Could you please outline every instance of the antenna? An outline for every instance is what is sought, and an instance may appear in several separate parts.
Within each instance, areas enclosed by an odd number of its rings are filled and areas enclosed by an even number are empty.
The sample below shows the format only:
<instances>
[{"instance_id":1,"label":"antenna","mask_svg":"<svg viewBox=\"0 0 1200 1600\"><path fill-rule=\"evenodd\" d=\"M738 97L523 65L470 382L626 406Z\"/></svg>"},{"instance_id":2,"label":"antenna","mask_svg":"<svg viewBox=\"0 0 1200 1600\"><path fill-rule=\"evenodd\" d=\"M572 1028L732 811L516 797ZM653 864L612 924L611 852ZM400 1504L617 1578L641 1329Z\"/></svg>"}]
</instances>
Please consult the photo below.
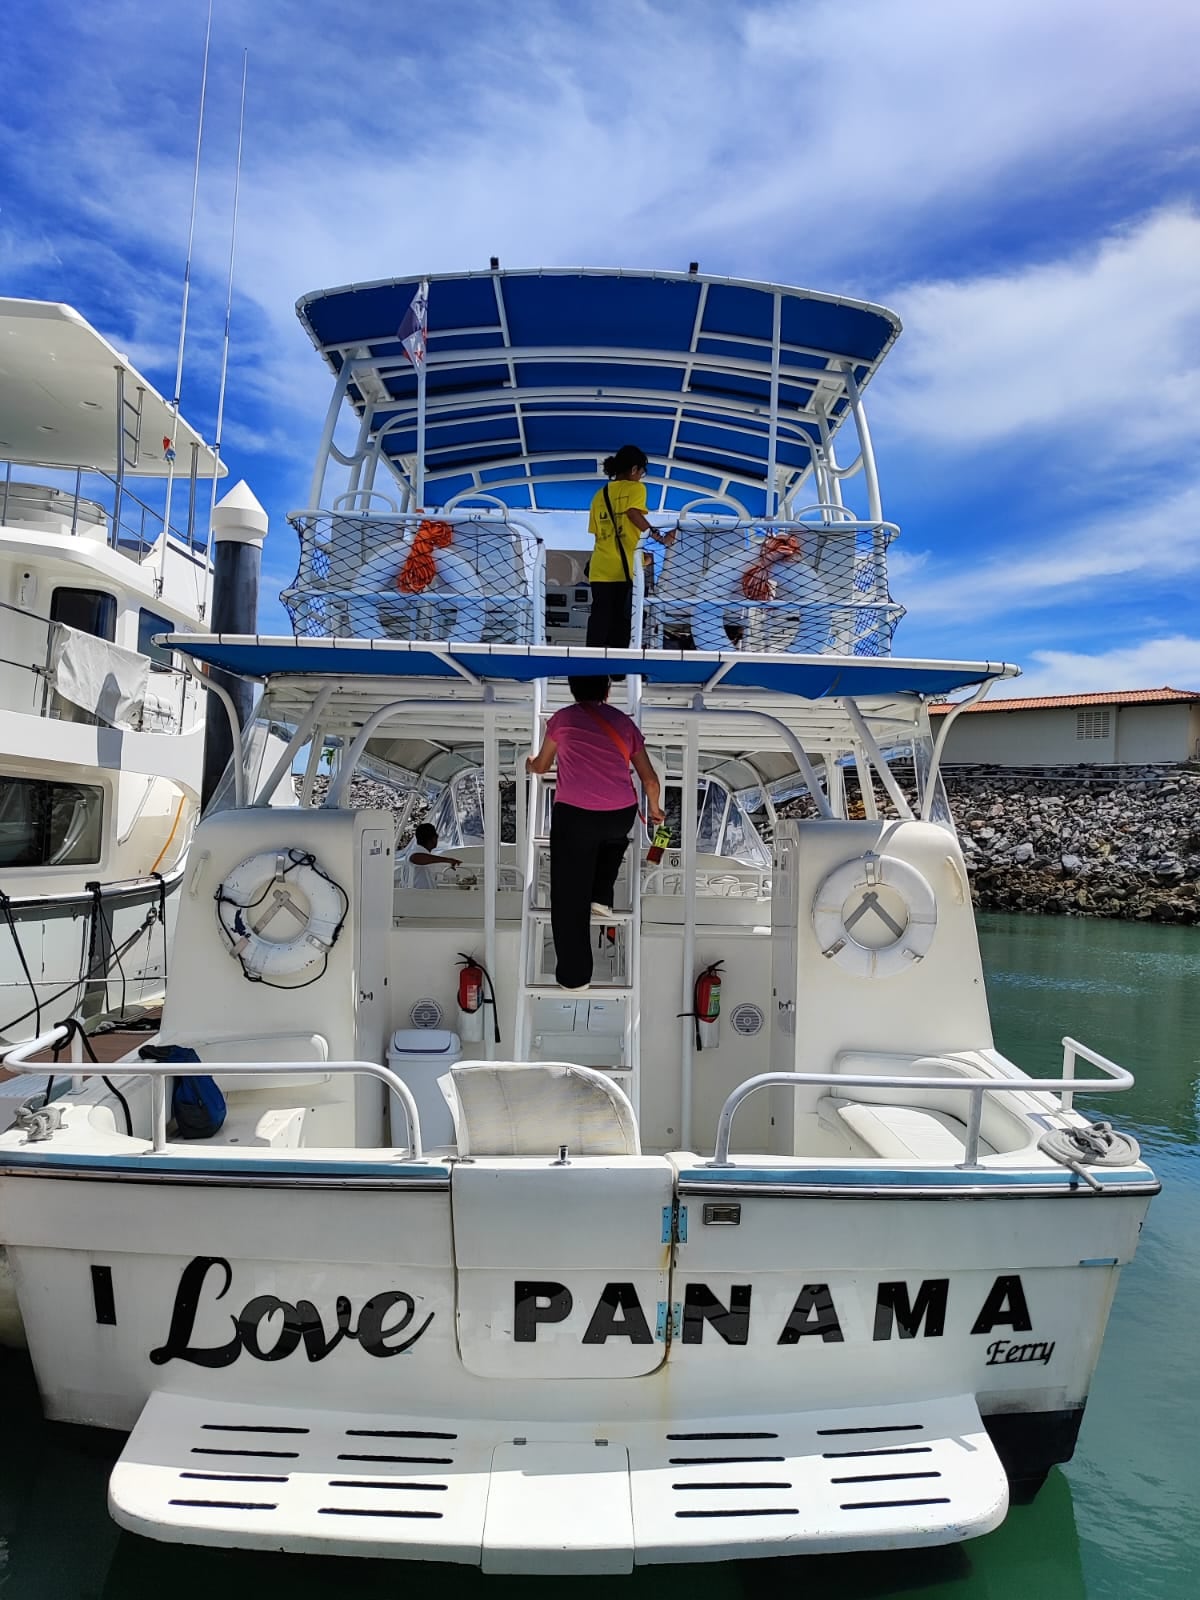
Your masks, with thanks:
<instances>
[{"instance_id":1,"label":"antenna","mask_svg":"<svg viewBox=\"0 0 1200 1600\"><path fill-rule=\"evenodd\" d=\"M164 587L166 549L168 541L174 472L175 448L178 428L190 285L190 277L196 216L213 9L213 0L209 0L203 59L202 76L185 267L175 382L171 408L172 412L168 469L162 534L160 538L158 572L155 579L156 594L161 595Z\"/></svg>"},{"instance_id":2,"label":"antenna","mask_svg":"<svg viewBox=\"0 0 1200 1600\"><path fill-rule=\"evenodd\" d=\"M203 595L199 611L202 620L207 614L211 577L212 521L217 495L228 363L237 229L245 115L248 51L244 50L238 137L236 159L222 352L215 434L213 446L213 467Z\"/></svg>"}]
</instances>

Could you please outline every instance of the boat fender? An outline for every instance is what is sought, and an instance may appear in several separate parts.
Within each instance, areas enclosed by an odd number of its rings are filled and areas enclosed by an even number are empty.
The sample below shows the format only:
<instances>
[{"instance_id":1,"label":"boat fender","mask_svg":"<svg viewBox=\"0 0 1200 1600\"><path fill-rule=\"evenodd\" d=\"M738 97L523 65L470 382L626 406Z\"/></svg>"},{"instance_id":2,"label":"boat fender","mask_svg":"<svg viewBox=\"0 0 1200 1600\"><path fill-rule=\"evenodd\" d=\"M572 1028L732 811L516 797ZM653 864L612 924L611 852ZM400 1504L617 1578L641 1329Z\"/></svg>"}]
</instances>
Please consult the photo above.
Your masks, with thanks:
<instances>
[{"instance_id":1,"label":"boat fender","mask_svg":"<svg viewBox=\"0 0 1200 1600\"><path fill-rule=\"evenodd\" d=\"M218 888L215 895L219 923L247 978L255 982L300 974L319 961L325 962L341 931L350 903L345 891L320 868L312 854L290 846L253 855L240 863Z\"/></svg>"},{"instance_id":2,"label":"boat fender","mask_svg":"<svg viewBox=\"0 0 1200 1600\"><path fill-rule=\"evenodd\" d=\"M812 911L813 928L824 956L855 976L886 977L905 970L922 960L932 945L937 925L936 897L930 884L915 867L895 857L870 851L835 868L824 879L815 894ZM881 888L891 892L881 897Z\"/></svg>"}]
</instances>

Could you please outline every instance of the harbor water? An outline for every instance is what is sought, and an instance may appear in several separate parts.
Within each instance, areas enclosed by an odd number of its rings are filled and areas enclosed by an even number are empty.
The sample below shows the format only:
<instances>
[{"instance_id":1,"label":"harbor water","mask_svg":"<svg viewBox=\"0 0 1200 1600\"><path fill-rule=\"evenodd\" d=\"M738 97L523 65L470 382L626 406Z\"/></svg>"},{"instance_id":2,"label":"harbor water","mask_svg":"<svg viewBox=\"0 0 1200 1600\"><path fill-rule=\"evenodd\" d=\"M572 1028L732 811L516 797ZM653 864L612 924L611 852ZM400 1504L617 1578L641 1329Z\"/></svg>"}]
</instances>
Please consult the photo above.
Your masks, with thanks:
<instances>
[{"instance_id":1,"label":"harbor water","mask_svg":"<svg viewBox=\"0 0 1200 1600\"><path fill-rule=\"evenodd\" d=\"M1129 1094L1081 1103L1137 1136L1164 1185L1152 1205L1137 1259L1123 1274L1076 1456L1052 1475L1033 1505L1014 1508L1002 1528L980 1540L942 1550L641 1569L629 1578L571 1580L572 1600L621 1595L631 1600L731 1600L741 1596L795 1600L1191 1600L1200 1592L1200 1439L1200 1364L1195 1353L1200 1326L1200 929L1144 923L993 915L979 921L998 1047L1029 1070L1057 1076L1063 1034L1072 1035L1134 1070L1138 1086ZM106 1517L106 1479L121 1443L116 1437L43 1424L27 1363L0 1352L0 1600L140 1600L159 1593L173 1600L236 1600L286 1592L289 1600L390 1600L417 1583L453 1595L505 1600L560 1593L560 1579L488 1578L471 1569L187 1549L122 1534Z\"/></svg>"}]
</instances>

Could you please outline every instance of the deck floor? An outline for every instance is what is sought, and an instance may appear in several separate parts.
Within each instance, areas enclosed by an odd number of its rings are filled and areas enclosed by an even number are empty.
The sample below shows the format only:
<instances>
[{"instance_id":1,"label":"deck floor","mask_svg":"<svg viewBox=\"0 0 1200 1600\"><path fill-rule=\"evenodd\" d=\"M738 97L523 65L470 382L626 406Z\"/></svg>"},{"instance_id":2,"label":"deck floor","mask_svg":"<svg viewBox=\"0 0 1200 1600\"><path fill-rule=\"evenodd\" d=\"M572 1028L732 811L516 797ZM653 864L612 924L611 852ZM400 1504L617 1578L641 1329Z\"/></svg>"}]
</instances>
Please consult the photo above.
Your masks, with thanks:
<instances>
[{"instance_id":1,"label":"deck floor","mask_svg":"<svg viewBox=\"0 0 1200 1600\"><path fill-rule=\"evenodd\" d=\"M148 1020L152 1025L134 1028L120 1028L89 1035L92 1047L100 1063L109 1063L117 1061L153 1037L158 1025L158 1013L151 1013ZM31 1058L35 1063L49 1065L53 1063L53 1051L47 1050ZM0 1083L19 1075L6 1070L0 1063ZM60 1070L70 1071L65 1050L59 1064Z\"/></svg>"}]
</instances>

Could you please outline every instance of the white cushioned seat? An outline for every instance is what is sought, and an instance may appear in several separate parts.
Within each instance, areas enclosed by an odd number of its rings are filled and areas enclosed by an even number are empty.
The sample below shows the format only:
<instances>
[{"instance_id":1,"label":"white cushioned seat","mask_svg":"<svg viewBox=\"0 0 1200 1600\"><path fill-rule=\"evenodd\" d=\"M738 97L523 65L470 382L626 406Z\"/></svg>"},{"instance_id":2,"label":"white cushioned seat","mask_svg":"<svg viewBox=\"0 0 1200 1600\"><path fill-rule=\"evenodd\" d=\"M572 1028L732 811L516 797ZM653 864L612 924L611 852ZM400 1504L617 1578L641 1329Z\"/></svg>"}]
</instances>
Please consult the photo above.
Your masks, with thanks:
<instances>
[{"instance_id":1,"label":"white cushioned seat","mask_svg":"<svg viewBox=\"0 0 1200 1600\"><path fill-rule=\"evenodd\" d=\"M966 1128L962 1122L940 1111L915 1106L859 1102L827 1095L817 1103L817 1116L827 1126L837 1129L839 1123L851 1132L876 1155L884 1159L923 1160L943 1165L960 1163L964 1160ZM981 1139L979 1150L980 1155L996 1153Z\"/></svg>"},{"instance_id":2,"label":"white cushioned seat","mask_svg":"<svg viewBox=\"0 0 1200 1600\"><path fill-rule=\"evenodd\" d=\"M186 1045L194 1049L203 1063L273 1061L307 1063L317 1063L329 1060L328 1040L321 1034L278 1032L261 1034L197 1037L164 1032L157 1037L155 1043ZM331 1074L299 1071L258 1074L215 1075L224 1095L301 1087L308 1088L330 1081Z\"/></svg>"},{"instance_id":3,"label":"white cushioned seat","mask_svg":"<svg viewBox=\"0 0 1200 1600\"><path fill-rule=\"evenodd\" d=\"M487 1062L458 1065L438 1081L451 1109L459 1155L514 1156L555 1156L564 1144L572 1155L640 1155L640 1144L633 1106L618 1085L602 1072L570 1063L517 1063Z\"/></svg>"}]
</instances>

